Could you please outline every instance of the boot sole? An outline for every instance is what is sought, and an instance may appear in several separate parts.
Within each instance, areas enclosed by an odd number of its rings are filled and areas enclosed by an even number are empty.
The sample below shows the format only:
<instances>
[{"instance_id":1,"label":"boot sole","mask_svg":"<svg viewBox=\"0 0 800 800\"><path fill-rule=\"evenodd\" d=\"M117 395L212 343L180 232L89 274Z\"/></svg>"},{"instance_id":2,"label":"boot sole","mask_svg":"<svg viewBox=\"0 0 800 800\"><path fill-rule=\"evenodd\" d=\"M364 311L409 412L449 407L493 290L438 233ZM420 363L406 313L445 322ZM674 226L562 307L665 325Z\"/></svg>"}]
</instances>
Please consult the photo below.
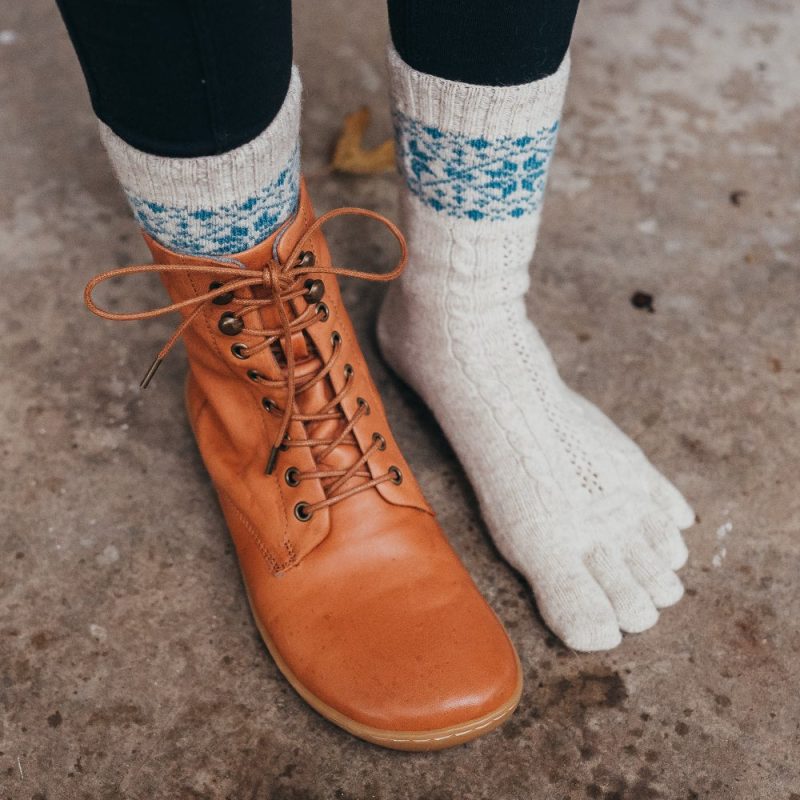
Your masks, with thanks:
<instances>
[{"instance_id":1,"label":"boot sole","mask_svg":"<svg viewBox=\"0 0 800 800\"><path fill-rule=\"evenodd\" d=\"M518 655L514 649L518 677L516 686L511 698L498 708L480 717L456 725L438 729L415 731L381 729L363 724L341 713L320 699L301 682L280 655L270 636L263 627L253 607L246 585L245 590L252 615L263 642L280 671L299 696L324 718L356 737L384 748L407 751L432 751L444 749L468 742L490 732L500 726L513 714L520 700L523 685L522 670Z\"/></svg>"}]
</instances>

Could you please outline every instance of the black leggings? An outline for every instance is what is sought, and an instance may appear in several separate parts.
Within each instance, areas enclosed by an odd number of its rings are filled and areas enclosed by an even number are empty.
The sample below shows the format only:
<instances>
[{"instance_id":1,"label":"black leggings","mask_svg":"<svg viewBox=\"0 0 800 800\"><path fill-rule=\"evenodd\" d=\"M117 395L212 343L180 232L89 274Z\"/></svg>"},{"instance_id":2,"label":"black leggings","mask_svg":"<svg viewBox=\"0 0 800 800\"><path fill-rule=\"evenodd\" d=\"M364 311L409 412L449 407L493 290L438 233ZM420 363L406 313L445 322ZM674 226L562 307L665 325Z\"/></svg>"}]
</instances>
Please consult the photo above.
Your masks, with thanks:
<instances>
[{"instance_id":1,"label":"black leggings","mask_svg":"<svg viewBox=\"0 0 800 800\"><path fill-rule=\"evenodd\" d=\"M281 107L289 84L292 56L291 0L56 0L78 55L96 115L124 140L140 150L165 156L190 157L221 153L245 143L265 129ZM484 85L515 85L547 76L557 69L568 46L579 0L387 0L392 40L401 57L417 70L451 80Z\"/></svg>"}]
</instances>

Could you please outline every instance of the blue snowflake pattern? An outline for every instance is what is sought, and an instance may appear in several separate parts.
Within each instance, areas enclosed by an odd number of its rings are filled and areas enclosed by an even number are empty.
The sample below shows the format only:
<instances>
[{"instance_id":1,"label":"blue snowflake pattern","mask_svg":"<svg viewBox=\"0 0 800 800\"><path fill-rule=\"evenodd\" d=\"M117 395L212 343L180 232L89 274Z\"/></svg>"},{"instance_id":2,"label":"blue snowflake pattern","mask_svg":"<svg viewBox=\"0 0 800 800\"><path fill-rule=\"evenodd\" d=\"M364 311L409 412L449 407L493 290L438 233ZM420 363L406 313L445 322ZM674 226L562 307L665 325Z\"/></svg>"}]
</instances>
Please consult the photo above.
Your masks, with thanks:
<instances>
[{"instance_id":1,"label":"blue snowflake pattern","mask_svg":"<svg viewBox=\"0 0 800 800\"><path fill-rule=\"evenodd\" d=\"M299 194L299 149L297 149L288 163L275 180L241 203L218 207L189 210L185 207L162 205L127 192L128 200L140 225L155 239L172 250L184 253L215 255L236 253L248 249L269 236L295 209Z\"/></svg>"},{"instance_id":2,"label":"blue snowflake pattern","mask_svg":"<svg viewBox=\"0 0 800 800\"><path fill-rule=\"evenodd\" d=\"M497 221L522 217L538 210L542 202L550 159L554 149L559 125L558 120L530 135L497 137L492 139L470 136L425 125L396 111L394 121L398 144L398 160L410 191L429 207L456 218Z\"/></svg>"}]
</instances>

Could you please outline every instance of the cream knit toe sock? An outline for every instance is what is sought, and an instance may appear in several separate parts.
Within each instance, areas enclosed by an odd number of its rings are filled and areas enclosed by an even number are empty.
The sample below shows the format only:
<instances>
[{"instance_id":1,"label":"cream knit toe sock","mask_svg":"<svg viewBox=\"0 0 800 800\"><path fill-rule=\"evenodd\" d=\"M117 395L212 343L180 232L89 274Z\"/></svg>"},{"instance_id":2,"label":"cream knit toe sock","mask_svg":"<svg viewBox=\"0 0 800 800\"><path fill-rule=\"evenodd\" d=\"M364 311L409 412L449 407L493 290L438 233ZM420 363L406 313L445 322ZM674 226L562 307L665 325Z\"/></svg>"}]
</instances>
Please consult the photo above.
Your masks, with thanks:
<instances>
[{"instance_id":1,"label":"cream knit toe sock","mask_svg":"<svg viewBox=\"0 0 800 800\"><path fill-rule=\"evenodd\" d=\"M569 67L568 58L554 75L528 85L498 88L460 84L415 72L391 49L389 63L400 166L406 183L401 204L410 248L409 268L390 290L379 317L378 336L385 358L429 405L464 466L478 496L487 525L501 553L528 578L545 621L566 644L578 650L602 650L618 645L622 632L641 632L657 622L658 608L674 604L684 589L675 572L688 556L680 531L692 523L695 515L678 491L654 469L638 447L595 407L562 383L547 347L526 314L524 299L529 284L528 266L533 253L549 160L554 146Z\"/></svg>"}]
</instances>

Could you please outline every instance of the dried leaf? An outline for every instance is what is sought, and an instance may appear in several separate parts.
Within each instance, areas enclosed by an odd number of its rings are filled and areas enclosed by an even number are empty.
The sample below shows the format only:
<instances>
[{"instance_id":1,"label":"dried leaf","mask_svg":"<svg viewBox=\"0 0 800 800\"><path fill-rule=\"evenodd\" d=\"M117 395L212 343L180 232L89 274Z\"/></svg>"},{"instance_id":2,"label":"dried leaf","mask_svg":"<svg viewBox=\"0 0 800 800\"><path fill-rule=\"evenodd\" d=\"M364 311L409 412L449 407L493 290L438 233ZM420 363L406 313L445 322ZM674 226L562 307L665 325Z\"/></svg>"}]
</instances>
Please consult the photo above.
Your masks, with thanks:
<instances>
[{"instance_id":1,"label":"dried leaf","mask_svg":"<svg viewBox=\"0 0 800 800\"><path fill-rule=\"evenodd\" d=\"M341 133L336 143L331 163L333 169L341 172L361 175L376 174L395 170L395 160L394 141L388 139L373 149L363 149L363 136L370 123L370 109L365 106L357 111L345 116Z\"/></svg>"}]
</instances>

